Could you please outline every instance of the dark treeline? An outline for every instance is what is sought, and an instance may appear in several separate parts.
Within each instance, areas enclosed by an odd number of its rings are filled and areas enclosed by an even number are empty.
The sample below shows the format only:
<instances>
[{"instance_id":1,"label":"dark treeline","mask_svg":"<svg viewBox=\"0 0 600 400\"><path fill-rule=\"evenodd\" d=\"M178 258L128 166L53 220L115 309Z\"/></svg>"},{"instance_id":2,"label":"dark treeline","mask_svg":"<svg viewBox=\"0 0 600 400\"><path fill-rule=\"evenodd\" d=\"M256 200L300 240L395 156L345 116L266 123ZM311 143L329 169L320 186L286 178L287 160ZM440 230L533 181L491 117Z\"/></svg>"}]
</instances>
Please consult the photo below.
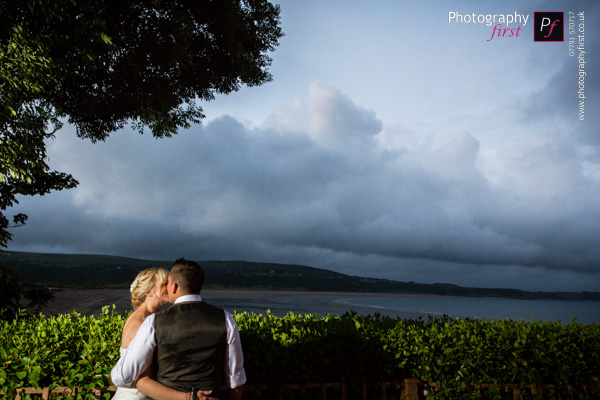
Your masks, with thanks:
<instances>
[{"instance_id":1,"label":"dark treeline","mask_svg":"<svg viewBox=\"0 0 600 400\"><path fill-rule=\"evenodd\" d=\"M521 299L600 300L600 292L534 292L503 288L474 288L442 283L428 284L351 276L323 269L297 265L235 261L199 261L206 271L206 287L212 288L280 290L335 291L358 292L423 294L474 297L497 297ZM171 267L172 261L154 261L102 255L72 255L11 252L8 256L0 258L0 266L13 268L19 271L24 282L35 283L52 287L95 287L100 286L116 288L128 287L136 273L151 266Z\"/></svg>"}]
</instances>

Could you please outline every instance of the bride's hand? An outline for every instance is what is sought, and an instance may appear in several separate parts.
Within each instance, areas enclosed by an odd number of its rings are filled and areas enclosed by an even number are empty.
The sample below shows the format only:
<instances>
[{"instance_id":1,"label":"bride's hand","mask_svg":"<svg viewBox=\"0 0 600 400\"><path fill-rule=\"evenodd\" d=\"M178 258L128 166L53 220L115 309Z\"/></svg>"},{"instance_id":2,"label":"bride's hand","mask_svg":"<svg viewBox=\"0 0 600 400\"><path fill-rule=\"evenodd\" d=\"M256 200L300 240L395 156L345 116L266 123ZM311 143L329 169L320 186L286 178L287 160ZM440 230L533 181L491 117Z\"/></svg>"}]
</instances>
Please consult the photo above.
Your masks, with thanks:
<instances>
[{"instance_id":1,"label":"bride's hand","mask_svg":"<svg viewBox=\"0 0 600 400\"><path fill-rule=\"evenodd\" d=\"M196 392L197 396L197 399L200 400L219 400L218 398L208 396L213 392L211 391L200 390Z\"/></svg>"}]
</instances>

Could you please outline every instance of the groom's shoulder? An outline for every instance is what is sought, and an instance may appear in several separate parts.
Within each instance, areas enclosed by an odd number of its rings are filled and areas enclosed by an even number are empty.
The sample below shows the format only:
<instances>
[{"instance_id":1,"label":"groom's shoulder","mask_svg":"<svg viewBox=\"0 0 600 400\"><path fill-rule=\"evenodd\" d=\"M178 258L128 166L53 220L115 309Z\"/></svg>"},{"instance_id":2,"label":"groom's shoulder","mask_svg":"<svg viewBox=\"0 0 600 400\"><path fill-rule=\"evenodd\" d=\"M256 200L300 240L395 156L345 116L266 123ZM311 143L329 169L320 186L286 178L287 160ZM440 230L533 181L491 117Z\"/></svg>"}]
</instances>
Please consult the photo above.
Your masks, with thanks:
<instances>
[{"instance_id":1,"label":"groom's shoulder","mask_svg":"<svg viewBox=\"0 0 600 400\"><path fill-rule=\"evenodd\" d=\"M155 325L159 325L163 326L179 322L183 320L193 319L194 320L198 318L210 320L218 324L222 323L226 326L227 313L224 309L203 301L196 301L192 302L183 302L174 304L170 307L155 314L156 316L156 320Z\"/></svg>"},{"instance_id":2,"label":"groom's shoulder","mask_svg":"<svg viewBox=\"0 0 600 400\"><path fill-rule=\"evenodd\" d=\"M169 307L162 310L155 314L159 315L163 314L168 314L180 311L183 311L191 309L201 309L224 313L225 311L224 309L209 303L205 301L194 301L190 302L183 302L174 304Z\"/></svg>"},{"instance_id":3,"label":"groom's shoulder","mask_svg":"<svg viewBox=\"0 0 600 400\"><path fill-rule=\"evenodd\" d=\"M216 310L224 311L224 309L214 305L210 303L208 303L204 301L200 302L204 307Z\"/></svg>"}]
</instances>

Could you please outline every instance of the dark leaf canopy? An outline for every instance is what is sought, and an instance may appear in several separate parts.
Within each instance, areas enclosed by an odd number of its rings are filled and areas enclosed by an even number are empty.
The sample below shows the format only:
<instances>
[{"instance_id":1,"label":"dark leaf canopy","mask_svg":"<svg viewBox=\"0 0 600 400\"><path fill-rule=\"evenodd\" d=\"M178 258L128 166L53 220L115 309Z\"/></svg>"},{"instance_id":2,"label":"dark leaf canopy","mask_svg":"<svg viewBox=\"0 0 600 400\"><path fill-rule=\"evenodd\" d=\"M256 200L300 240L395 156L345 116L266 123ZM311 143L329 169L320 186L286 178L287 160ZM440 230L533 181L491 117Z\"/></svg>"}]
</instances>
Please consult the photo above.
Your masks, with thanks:
<instances>
[{"instance_id":1,"label":"dark leaf canopy","mask_svg":"<svg viewBox=\"0 0 600 400\"><path fill-rule=\"evenodd\" d=\"M51 75L56 81L44 94L60 116L68 116L69 122L75 125L80 136L99 141L131 120L139 127L148 126L156 137L174 135L178 128L199 122L202 117L201 109L194 104L196 100L212 100L215 94L236 91L243 85L254 86L272 80L268 70L271 60L268 53L274 50L282 33L279 24L279 7L263 0L147 0L125 1L69 0L15 0L3 6L2 19L3 35L10 35L14 26L21 26L31 41L43 45L51 62Z\"/></svg>"}]
</instances>

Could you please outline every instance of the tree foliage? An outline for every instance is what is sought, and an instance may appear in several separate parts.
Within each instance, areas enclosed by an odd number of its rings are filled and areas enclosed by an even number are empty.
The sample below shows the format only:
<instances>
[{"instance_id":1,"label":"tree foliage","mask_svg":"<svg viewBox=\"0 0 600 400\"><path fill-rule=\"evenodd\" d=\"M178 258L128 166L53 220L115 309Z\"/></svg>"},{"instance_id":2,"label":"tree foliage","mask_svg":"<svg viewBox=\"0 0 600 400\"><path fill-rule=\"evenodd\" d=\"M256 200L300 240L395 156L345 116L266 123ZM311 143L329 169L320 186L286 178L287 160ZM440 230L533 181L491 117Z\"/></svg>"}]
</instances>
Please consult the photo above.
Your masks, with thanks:
<instances>
[{"instance_id":1,"label":"tree foliage","mask_svg":"<svg viewBox=\"0 0 600 400\"><path fill-rule=\"evenodd\" d=\"M0 267L0 319L11 319L28 308L36 312L50 301L54 300L54 294L46 288L36 285L23 283L18 270L8 267ZM27 300L28 304L22 304L22 300Z\"/></svg>"},{"instance_id":2,"label":"tree foliage","mask_svg":"<svg viewBox=\"0 0 600 400\"><path fill-rule=\"evenodd\" d=\"M0 49L0 78L2 83L0 90L0 247L5 247L12 236L7 229L11 223L3 211L17 202L16 195L43 195L53 190L59 190L74 187L77 183L71 176L51 170L46 161L45 139L52 136L55 131L61 127L61 123L52 105L43 98L44 89L55 82L49 71L51 63L46 51L41 44L29 43L23 28L19 25L12 27L7 38L2 38ZM13 226L23 225L28 217L20 213L13 216Z\"/></svg>"},{"instance_id":3,"label":"tree foliage","mask_svg":"<svg viewBox=\"0 0 600 400\"><path fill-rule=\"evenodd\" d=\"M78 183L71 175L51 170L47 162L45 141L55 135L65 120L76 128L78 136L94 141L103 140L111 133L130 123L142 133L147 127L156 138L168 137L205 117L196 102L212 100L215 95L237 91L242 85L255 86L271 81L269 52L274 50L281 35L279 7L264 0L143 0L121 1L71 0L7 0L0 5L0 247L5 247L12 236L6 228L23 224L27 216L17 213L10 222L5 210L16 204L18 195L37 195L75 187Z\"/></svg>"}]
</instances>

